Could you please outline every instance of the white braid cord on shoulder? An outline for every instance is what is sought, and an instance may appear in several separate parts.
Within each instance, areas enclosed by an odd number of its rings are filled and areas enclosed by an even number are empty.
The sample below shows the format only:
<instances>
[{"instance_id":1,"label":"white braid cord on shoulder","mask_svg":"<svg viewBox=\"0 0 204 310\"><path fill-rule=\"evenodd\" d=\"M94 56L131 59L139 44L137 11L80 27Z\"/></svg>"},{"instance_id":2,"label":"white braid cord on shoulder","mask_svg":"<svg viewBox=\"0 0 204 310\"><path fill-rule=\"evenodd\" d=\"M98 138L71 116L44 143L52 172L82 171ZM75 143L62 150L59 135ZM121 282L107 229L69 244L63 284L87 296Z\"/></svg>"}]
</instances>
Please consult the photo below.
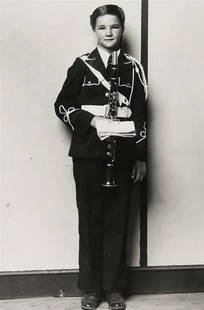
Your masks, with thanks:
<instances>
[{"instance_id":1,"label":"white braid cord on shoulder","mask_svg":"<svg viewBox=\"0 0 204 310\"><path fill-rule=\"evenodd\" d=\"M124 55L131 61L135 68L135 70L138 76L140 81L144 88L145 96L145 100L147 100L148 92L148 87L145 75L144 70L141 64L133 57L127 54ZM139 67L141 69L139 71ZM141 70L141 73L140 75L140 71Z\"/></svg>"},{"instance_id":2,"label":"white braid cord on shoulder","mask_svg":"<svg viewBox=\"0 0 204 310\"><path fill-rule=\"evenodd\" d=\"M145 75L144 70L141 64L133 57L127 54L124 55L132 62L132 63L135 68L135 70L138 76L140 81L144 88L145 98L145 100L147 100L148 94L148 87ZM146 122L144 122L143 126L143 130L139 131L141 132L139 133L141 138L136 142L136 144L141 142L142 140L146 139ZM140 76L140 72L141 70L141 74ZM140 67L140 71L139 69Z\"/></svg>"},{"instance_id":3,"label":"white braid cord on shoulder","mask_svg":"<svg viewBox=\"0 0 204 310\"><path fill-rule=\"evenodd\" d=\"M74 131L74 128L71 122L70 118L70 114L78 110L79 110L81 109L77 109L73 107L68 108L68 109L67 111L63 105L60 105L59 108L60 115L61 114L65 115L63 116L63 120L65 123L69 123L69 124L73 131Z\"/></svg>"}]
</instances>

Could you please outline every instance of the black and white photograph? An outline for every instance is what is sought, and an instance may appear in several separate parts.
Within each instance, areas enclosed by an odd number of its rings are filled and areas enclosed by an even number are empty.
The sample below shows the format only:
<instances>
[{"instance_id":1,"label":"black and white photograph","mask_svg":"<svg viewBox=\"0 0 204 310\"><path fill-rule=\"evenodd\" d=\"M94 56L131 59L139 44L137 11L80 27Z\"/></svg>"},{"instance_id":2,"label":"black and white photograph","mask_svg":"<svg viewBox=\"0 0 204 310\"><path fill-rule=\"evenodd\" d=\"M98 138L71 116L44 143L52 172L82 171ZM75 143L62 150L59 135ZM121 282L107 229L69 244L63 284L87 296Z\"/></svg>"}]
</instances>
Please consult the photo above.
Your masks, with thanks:
<instances>
[{"instance_id":1,"label":"black and white photograph","mask_svg":"<svg viewBox=\"0 0 204 310\"><path fill-rule=\"evenodd\" d=\"M98 0L0 0L0 203L0 309L5 310L106 310L204 310L204 144L202 136L204 125L204 0L122 0L109 2Z\"/></svg>"}]
</instances>

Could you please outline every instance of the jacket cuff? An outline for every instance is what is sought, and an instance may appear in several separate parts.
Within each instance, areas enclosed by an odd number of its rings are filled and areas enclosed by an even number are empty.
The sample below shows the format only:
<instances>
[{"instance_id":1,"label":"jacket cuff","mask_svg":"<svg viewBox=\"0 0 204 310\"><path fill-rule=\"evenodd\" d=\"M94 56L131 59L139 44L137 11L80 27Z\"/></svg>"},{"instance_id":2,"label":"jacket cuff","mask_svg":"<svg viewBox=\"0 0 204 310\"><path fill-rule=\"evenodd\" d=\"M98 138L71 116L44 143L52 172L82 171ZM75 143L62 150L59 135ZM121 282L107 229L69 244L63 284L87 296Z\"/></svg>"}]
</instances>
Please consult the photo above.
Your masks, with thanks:
<instances>
[{"instance_id":1,"label":"jacket cuff","mask_svg":"<svg viewBox=\"0 0 204 310\"><path fill-rule=\"evenodd\" d=\"M88 132L90 125L91 122L94 116L94 115L86 111L82 110L77 110L70 114L70 120L72 124L77 135L84 136L86 136Z\"/></svg>"},{"instance_id":2,"label":"jacket cuff","mask_svg":"<svg viewBox=\"0 0 204 310\"><path fill-rule=\"evenodd\" d=\"M147 161L147 140L145 139L139 143L136 143L135 145L135 149L136 159L142 161Z\"/></svg>"}]
</instances>

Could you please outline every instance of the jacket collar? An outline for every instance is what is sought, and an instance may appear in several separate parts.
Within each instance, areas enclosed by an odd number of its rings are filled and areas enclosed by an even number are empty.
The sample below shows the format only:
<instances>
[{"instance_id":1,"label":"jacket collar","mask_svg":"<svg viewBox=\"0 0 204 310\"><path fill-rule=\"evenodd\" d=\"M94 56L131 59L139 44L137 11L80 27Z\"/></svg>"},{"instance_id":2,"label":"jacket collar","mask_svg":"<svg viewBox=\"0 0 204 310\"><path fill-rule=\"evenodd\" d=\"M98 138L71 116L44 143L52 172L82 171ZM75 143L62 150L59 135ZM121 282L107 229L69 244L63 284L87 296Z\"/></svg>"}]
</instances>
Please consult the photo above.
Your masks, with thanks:
<instances>
[{"instance_id":1,"label":"jacket collar","mask_svg":"<svg viewBox=\"0 0 204 310\"><path fill-rule=\"evenodd\" d=\"M87 61L87 63L97 70L101 72L106 78L107 74L105 66L102 60L97 48L96 48L89 54L86 61ZM123 72L129 69L132 65L130 60L128 59L127 58L122 50L121 51L119 55L118 60L119 71Z\"/></svg>"},{"instance_id":2,"label":"jacket collar","mask_svg":"<svg viewBox=\"0 0 204 310\"><path fill-rule=\"evenodd\" d=\"M87 60L87 63L97 70L101 72L105 77L106 73L106 69L102 59L101 58L97 48L93 50L88 56L86 62Z\"/></svg>"}]
</instances>

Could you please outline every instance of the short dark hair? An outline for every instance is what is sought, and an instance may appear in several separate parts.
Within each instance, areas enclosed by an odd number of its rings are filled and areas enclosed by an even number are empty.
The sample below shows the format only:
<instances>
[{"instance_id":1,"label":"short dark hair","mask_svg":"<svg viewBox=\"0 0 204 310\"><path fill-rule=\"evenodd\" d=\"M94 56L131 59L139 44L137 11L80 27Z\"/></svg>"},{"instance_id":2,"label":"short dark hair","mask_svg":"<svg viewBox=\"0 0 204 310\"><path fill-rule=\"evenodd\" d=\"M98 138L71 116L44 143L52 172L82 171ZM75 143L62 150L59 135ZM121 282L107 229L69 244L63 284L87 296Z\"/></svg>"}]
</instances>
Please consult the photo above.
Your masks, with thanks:
<instances>
[{"instance_id":1,"label":"short dark hair","mask_svg":"<svg viewBox=\"0 0 204 310\"><path fill-rule=\"evenodd\" d=\"M93 30L95 30L96 23L96 19L100 16L109 15L113 15L117 16L120 22L123 29L124 29L125 17L125 15L123 9L116 5L104 5L95 9L91 16L90 17L90 23Z\"/></svg>"}]
</instances>

